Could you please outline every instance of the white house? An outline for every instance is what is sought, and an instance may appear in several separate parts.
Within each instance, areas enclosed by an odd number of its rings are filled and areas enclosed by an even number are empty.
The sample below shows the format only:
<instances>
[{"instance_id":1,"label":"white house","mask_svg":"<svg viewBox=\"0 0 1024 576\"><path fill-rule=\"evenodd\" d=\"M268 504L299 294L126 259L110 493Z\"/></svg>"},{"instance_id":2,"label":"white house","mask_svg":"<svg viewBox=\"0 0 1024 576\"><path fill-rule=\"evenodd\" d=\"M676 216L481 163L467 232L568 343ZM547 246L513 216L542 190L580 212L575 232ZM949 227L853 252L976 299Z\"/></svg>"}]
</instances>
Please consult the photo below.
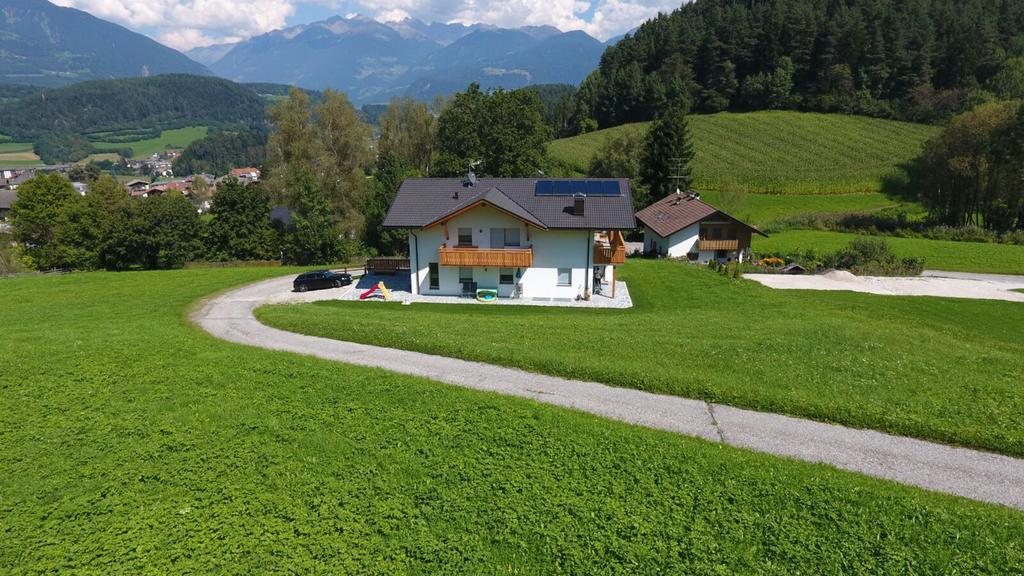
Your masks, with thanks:
<instances>
[{"instance_id":1,"label":"white house","mask_svg":"<svg viewBox=\"0 0 1024 576\"><path fill-rule=\"evenodd\" d=\"M490 179L464 178L420 178L404 180L384 222L384 228L409 230L410 282L413 294L459 295L478 288L497 289L499 297L549 298L570 300L614 288L615 266L625 262L625 245L621 231L635 228L630 185L627 179L580 180Z\"/></svg>"},{"instance_id":2,"label":"white house","mask_svg":"<svg viewBox=\"0 0 1024 576\"><path fill-rule=\"evenodd\" d=\"M678 190L637 213L636 218L643 227L645 253L677 258L686 258L690 261L704 263L714 260L720 263L736 260L741 262L749 258L752 234L758 234L767 237L763 232L721 211L700 199L699 194L693 192L683 193Z\"/></svg>"}]
</instances>

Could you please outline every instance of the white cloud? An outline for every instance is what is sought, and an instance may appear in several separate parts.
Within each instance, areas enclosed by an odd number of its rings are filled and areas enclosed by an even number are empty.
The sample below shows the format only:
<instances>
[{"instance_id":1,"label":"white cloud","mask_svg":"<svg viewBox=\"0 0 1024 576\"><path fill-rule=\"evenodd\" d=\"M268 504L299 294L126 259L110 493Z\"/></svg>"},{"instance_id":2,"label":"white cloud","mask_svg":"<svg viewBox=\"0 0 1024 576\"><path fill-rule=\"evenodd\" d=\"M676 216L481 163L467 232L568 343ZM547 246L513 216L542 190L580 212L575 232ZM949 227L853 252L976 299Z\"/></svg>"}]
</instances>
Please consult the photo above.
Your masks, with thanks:
<instances>
[{"instance_id":1,"label":"white cloud","mask_svg":"<svg viewBox=\"0 0 1024 576\"><path fill-rule=\"evenodd\" d=\"M341 14L358 12L387 22L411 17L430 22L484 23L507 27L530 25L552 25L563 30L582 30L602 40L627 31L661 11L669 11L679 6L680 0L53 0L58 4L77 8L148 34L168 45L181 50L254 36L287 26L300 3Z\"/></svg>"},{"instance_id":2,"label":"white cloud","mask_svg":"<svg viewBox=\"0 0 1024 576\"><path fill-rule=\"evenodd\" d=\"M245 38L285 26L289 17L295 12L293 0L54 0L57 4L81 9L99 17L142 31L175 48L184 49Z\"/></svg>"}]
</instances>

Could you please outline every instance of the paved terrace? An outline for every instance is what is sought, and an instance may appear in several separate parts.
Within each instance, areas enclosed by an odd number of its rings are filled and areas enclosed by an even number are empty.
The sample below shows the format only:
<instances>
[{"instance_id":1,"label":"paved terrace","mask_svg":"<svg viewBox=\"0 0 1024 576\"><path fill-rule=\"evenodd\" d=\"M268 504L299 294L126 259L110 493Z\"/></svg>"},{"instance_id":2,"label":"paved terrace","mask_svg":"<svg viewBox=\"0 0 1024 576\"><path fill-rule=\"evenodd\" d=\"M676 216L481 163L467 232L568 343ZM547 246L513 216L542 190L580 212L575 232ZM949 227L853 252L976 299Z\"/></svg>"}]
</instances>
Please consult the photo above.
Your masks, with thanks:
<instances>
[{"instance_id":1,"label":"paved terrace","mask_svg":"<svg viewBox=\"0 0 1024 576\"><path fill-rule=\"evenodd\" d=\"M482 363L297 334L265 326L255 319L252 310L266 303L307 302L348 297L357 287L295 294L291 293L292 276L257 283L219 295L206 302L192 317L197 324L215 336L233 342L424 377L453 385L531 399L641 426L673 432L789 458L832 465L842 469L962 497L1024 509L1024 460L1017 458L865 430L856 429L776 414L759 412L701 401L537 374Z\"/></svg>"},{"instance_id":2,"label":"paved terrace","mask_svg":"<svg viewBox=\"0 0 1024 576\"><path fill-rule=\"evenodd\" d=\"M359 300L360 295L382 281L391 293L392 300L408 303L432 303L455 304L549 306L592 308L631 308L632 303L626 282L616 281L615 299L611 297L611 287L606 281L603 285L601 294L593 294L589 301L564 298L499 298L495 301L484 303L468 297L425 295L411 294L410 280L404 273L395 275L367 275L359 278L355 288L340 294L335 294L334 298L342 300Z\"/></svg>"}]
</instances>

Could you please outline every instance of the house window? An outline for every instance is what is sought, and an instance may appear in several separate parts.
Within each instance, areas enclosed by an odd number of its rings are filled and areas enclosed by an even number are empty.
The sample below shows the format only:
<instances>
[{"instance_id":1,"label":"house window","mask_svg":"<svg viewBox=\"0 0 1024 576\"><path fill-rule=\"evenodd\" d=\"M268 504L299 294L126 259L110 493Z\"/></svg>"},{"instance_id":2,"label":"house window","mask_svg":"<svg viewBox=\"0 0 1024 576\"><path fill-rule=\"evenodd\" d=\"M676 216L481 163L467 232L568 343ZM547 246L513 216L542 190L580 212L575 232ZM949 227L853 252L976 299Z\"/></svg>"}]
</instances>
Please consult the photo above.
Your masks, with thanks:
<instances>
[{"instance_id":1,"label":"house window","mask_svg":"<svg viewBox=\"0 0 1024 576\"><path fill-rule=\"evenodd\" d=\"M517 228L490 228L490 248L518 247L520 244L520 230Z\"/></svg>"},{"instance_id":2,"label":"house window","mask_svg":"<svg viewBox=\"0 0 1024 576\"><path fill-rule=\"evenodd\" d=\"M459 283L466 283L473 282L473 269L470 267L459 267Z\"/></svg>"},{"instance_id":3,"label":"house window","mask_svg":"<svg viewBox=\"0 0 1024 576\"><path fill-rule=\"evenodd\" d=\"M429 289L434 290L439 290L439 266L437 262L433 262L428 264L429 272Z\"/></svg>"},{"instance_id":4,"label":"house window","mask_svg":"<svg viewBox=\"0 0 1024 576\"><path fill-rule=\"evenodd\" d=\"M520 232L519 228L505 228L504 231L504 246L509 247L516 247L520 246Z\"/></svg>"},{"instance_id":5,"label":"house window","mask_svg":"<svg viewBox=\"0 0 1024 576\"><path fill-rule=\"evenodd\" d=\"M510 285L514 284L514 273L512 268L501 268L499 271L499 284L504 285Z\"/></svg>"},{"instance_id":6,"label":"house window","mask_svg":"<svg viewBox=\"0 0 1024 576\"><path fill-rule=\"evenodd\" d=\"M557 268L557 285L562 286L567 286L571 285L571 280L572 272L571 268Z\"/></svg>"},{"instance_id":7,"label":"house window","mask_svg":"<svg viewBox=\"0 0 1024 576\"><path fill-rule=\"evenodd\" d=\"M689 252L688 251L687 256L688 261L693 262L697 261L699 257L699 253L697 252Z\"/></svg>"},{"instance_id":8,"label":"house window","mask_svg":"<svg viewBox=\"0 0 1024 576\"><path fill-rule=\"evenodd\" d=\"M715 254L716 259L722 259L727 258L727 251L725 250L716 250L716 256Z\"/></svg>"},{"instance_id":9,"label":"house window","mask_svg":"<svg viewBox=\"0 0 1024 576\"><path fill-rule=\"evenodd\" d=\"M473 246L472 228L458 228L458 246Z\"/></svg>"}]
</instances>

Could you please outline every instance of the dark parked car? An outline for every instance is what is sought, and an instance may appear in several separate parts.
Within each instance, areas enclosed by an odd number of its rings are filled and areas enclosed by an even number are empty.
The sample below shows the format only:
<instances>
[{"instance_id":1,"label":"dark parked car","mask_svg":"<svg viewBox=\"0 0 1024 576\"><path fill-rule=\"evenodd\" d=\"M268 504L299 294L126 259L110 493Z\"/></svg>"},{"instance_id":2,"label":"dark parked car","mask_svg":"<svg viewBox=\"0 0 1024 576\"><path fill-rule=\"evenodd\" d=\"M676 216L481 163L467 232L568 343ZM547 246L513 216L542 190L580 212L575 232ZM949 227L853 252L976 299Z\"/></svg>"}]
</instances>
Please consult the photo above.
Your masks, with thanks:
<instances>
[{"instance_id":1,"label":"dark parked car","mask_svg":"<svg viewBox=\"0 0 1024 576\"><path fill-rule=\"evenodd\" d=\"M337 273L327 270L319 270L301 274L293 281L293 290L299 292L327 288L337 288L351 284L353 280L351 275L347 273Z\"/></svg>"}]
</instances>

